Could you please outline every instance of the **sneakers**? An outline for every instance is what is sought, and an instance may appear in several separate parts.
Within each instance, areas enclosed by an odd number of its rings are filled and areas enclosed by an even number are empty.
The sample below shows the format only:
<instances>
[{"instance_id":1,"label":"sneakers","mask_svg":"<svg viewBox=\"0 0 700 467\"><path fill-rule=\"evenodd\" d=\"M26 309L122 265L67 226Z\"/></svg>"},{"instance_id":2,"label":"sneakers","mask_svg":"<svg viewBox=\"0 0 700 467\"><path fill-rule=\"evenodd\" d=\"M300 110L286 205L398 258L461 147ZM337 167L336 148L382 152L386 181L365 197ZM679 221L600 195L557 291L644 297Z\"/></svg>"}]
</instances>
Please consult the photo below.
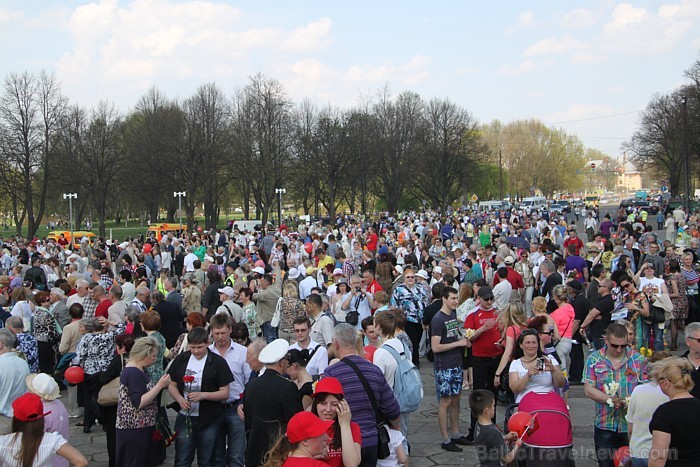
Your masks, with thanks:
<instances>
[{"instance_id":1,"label":"sneakers","mask_svg":"<svg viewBox=\"0 0 700 467\"><path fill-rule=\"evenodd\" d=\"M441 444L441 448L447 451L452 452L461 452L464 450L463 449L456 445L453 441L449 441L451 442Z\"/></svg>"},{"instance_id":2,"label":"sneakers","mask_svg":"<svg viewBox=\"0 0 700 467\"><path fill-rule=\"evenodd\" d=\"M465 436L461 436L457 438L451 438L451 443L457 445L469 446L474 445L474 442Z\"/></svg>"}]
</instances>

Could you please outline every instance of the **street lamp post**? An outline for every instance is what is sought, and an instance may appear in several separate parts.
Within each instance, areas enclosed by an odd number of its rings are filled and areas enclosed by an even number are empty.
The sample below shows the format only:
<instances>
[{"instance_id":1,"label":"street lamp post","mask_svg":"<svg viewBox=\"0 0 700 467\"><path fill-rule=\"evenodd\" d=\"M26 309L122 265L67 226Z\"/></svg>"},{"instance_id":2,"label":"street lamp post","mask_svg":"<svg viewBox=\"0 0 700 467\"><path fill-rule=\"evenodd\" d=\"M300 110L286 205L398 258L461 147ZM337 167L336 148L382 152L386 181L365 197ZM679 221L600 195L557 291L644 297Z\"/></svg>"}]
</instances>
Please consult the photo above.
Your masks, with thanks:
<instances>
[{"instance_id":1,"label":"street lamp post","mask_svg":"<svg viewBox=\"0 0 700 467\"><path fill-rule=\"evenodd\" d=\"M178 207L179 215L179 220L180 228L182 225L182 210L181 203L182 197L186 197L186 193L187 192L184 191L180 192L174 192L174 197L178 197L178 201L179 209Z\"/></svg>"},{"instance_id":2,"label":"street lamp post","mask_svg":"<svg viewBox=\"0 0 700 467\"><path fill-rule=\"evenodd\" d=\"M282 224L281 214L282 210L282 194L286 193L286 189L282 188L276 188L275 191L278 195L278 229Z\"/></svg>"},{"instance_id":3,"label":"street lamp post","mask_svg":"<svg viewBox=\"0 0 700 467\"><path fill-rule=\"evenodd\" d=\"M74 229L72 211L72 201L73 199L77 199L77 193L71 193L67 194L63 194L63 200L68 199L69 201L69 218L71 238L70 243L71 241L71 249L72 249L74 242Z\"/></svg>"}]
</instances>

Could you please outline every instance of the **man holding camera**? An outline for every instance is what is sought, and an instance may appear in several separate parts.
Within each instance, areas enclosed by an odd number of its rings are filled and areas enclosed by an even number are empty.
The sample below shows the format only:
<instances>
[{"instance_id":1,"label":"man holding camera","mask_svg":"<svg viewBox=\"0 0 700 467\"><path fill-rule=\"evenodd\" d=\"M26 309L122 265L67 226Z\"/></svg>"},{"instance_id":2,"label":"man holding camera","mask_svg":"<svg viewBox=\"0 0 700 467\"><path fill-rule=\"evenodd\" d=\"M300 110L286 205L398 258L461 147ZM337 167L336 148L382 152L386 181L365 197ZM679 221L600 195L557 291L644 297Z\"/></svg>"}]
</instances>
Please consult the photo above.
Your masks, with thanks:
<instances>
[{"instance_id":1,"label":"man holding camera","mask_svg":"<svg viewBox=\"0 0 700 467\"><path fill-rule=\"evenodd\" d=\"M362 328L360 324L364 318L371 316L372 310L375 306L373 296L362 283L362 277L356 275L350 278L350 291L343 296L342 309L348 312L357 311L359 315L356 327L359 329Z\"/></svg>"}]
</instances>

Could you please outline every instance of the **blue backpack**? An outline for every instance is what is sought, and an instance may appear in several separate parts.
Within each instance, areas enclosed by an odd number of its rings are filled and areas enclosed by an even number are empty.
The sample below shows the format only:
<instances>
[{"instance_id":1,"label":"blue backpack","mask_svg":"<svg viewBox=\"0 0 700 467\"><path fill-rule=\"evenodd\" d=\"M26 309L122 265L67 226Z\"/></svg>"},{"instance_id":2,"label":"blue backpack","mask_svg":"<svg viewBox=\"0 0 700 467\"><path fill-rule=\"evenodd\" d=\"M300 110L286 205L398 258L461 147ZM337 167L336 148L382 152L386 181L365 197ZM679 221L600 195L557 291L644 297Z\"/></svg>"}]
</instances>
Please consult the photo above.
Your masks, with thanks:
<instances>
[{"instance_id":1,"label":"blue backpack","mask_svg":"<svg viewBox=\"0 0 700 467\"><path fill-rule=\"evenodd\" d=\"M392 347L386 344L381 347L389 352L397 362L397 368L395 373L393 389L396 398L402 413L412 412L416 411L419 407L424 394L420 373L417 367L406 356L404 352L399 353Z\"/></svg>"}]
</instances>

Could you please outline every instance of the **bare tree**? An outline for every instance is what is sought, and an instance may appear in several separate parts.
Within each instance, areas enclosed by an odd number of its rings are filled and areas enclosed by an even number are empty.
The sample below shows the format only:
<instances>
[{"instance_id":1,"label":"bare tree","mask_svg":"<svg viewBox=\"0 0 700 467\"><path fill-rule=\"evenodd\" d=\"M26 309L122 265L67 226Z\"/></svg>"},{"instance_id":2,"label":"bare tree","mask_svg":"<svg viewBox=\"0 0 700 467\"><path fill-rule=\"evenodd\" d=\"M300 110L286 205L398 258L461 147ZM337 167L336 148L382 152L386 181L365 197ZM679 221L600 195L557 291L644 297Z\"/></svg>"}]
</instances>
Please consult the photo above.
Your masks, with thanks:
<instances>
[{"instance_id":1,"label":"bare tree","mask_svg":"<svg viewBox=\"0 0 700 467\"><path fill-rule=\"evenodd\" d=\"M386 202L388 211L394 213L398 210L400 200L411 177L411 172L414 168L413 164L419 148L419 133L421 125L424 103L418 94L406 91L398 96L395 100L391 100L389 92L386 87L379 97L379 101L373 106L374 121L377 125L377 141L375 146L376 158L373 162L373 166L369 168L378 174L380 183L375 184L375 189Z\"/></svg>"},{"instance_id":2,"label":"bare tree","mask_svg":"<svg viewBox=\"0 0 700 467\"><path fill-rule=\"evenodd\" d=\"M477 130L477 123L466 109L461 108L448 100L434 99L429 102L424 111L424 125L420 133L421 147L420 154L416 161L412 179L414 182L412 186L420 197L429 200L434 207L439 207L444 212L449 205L472 188L469 175L480 161L485 149Z\"/></svg>"},{"instance_id":3,"label":"bare tree","mask_svg":"<svg viewBox=\"0 0 700 467\"><path fill-rule=\"evenodd\" d=\"M235 109L235 143L237 155L236 161L247 171L246 175L250 181L250 186L255 201L257 216L262 216L263 225L267 222L271 211L276 205L277 196L275 189L281 186L284 173L289 169L292 151L293 135L292 104L279 81L258 74L250 78L250 82L237 95Z\"/></svg>"},{"instance_id":4,"label":"bare tree","mask_svg":"<svg viewBox=\"0 0 700 467\"><path fill-rule=\"evenodd\" d=\"M634 134L629 142L625 143L624 147L631 153L633 161L643 167L655 169L668 178L670 192L676 194L684 192L682 183L684 171L683 156L683 128L681 98L678 92L655 96L648 104L641 116L640 127Z\"/></svg>"},{"instance_id":5,"label":"bare tree","mask_svg":"<svg viewBox=\"0 0 700 467\"><path fill-rule=\"evenodd\" d=\"M60 130L60 123L67 107L67 100L61 93L59 84L53 75L43 71L37 76L25 72L21 74L11 73L5 78L3 93L0 99L0 121L2 140L2 149L5 160L19 171L29 237L33 236L39 228L45 209L47 192L52 173L50 169L53 152L54 137ZM22 223L18 223L17 228L19 233Z\"/></svg>"}]
</instances>

